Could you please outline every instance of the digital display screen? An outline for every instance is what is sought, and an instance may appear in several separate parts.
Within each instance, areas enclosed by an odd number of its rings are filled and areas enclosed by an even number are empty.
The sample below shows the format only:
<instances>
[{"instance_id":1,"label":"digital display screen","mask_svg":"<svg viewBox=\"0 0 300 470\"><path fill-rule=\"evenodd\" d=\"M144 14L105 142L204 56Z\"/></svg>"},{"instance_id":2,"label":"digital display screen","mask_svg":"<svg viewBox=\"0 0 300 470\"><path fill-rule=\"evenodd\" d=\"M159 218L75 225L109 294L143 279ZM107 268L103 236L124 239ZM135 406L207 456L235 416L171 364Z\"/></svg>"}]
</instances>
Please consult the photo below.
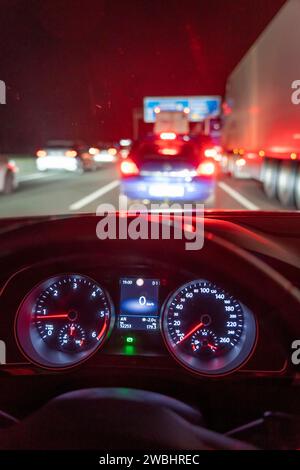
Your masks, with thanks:
<instances>
[{"instance_id":1,"label":"digital display screen","mask_svg":"<svg viewBox=\"0 0 300 470\"><path fill-rule=\"evenodd\" d=\"M159 329L159 312L158 297L160 281L156 279L132 278L120 278L120 309L118 319L118 328L129 331L136 330L155 331Z\"/></svg>"}]
</instances>

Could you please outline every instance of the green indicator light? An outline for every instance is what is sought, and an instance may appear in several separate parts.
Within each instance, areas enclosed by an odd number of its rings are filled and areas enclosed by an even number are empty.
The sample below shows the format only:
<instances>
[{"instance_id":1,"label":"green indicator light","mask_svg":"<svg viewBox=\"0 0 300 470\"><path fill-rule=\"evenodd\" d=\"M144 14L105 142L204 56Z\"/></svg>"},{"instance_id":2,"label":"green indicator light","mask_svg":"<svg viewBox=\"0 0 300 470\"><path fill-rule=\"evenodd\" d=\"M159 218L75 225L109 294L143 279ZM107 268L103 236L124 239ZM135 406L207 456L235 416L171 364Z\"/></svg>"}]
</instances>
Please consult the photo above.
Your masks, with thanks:
<instances>
[{"instance_id":1,"label":"green indicator light","mask_svg":"<svg viewBox=\"0 0 300 470\"><path fill-rule=\"evenodd\" d=\"M134 342L134 338L129 336L128 335L125 339L125 342L128 344L133 344Z\"/></svg>"}]
</instances>

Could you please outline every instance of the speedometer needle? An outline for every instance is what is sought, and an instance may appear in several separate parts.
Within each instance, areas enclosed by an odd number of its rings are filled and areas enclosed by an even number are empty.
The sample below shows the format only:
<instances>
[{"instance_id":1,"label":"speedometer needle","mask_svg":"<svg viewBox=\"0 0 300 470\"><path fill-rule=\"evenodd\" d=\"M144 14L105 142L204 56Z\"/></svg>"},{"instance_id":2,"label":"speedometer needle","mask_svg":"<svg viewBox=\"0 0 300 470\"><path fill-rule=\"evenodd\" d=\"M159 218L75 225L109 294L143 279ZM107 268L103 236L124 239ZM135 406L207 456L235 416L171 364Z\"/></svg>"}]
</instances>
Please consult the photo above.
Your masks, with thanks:
<instances>
[{"instance_id":1,"label":"speedometer needle","mask_svg":"<svg viewBox=\"0 0 300 470\"><path fill-rule=\"evenodd\" d=\"M64 318L68 318L68 314L53 314L47 315L48 314L44 315L37 315L36 318L39 319L53 319Z\"/></svg>"},{"instance_id":2,"label":"speedometer needle","mask_svg":"<svg viewBox=\"0 0 300 470\"><path fill-rule=\"evenodd\" d=\"M204 326L204 323L201 322L198 324L191 330L180 339L176 344L176 346L183 342L185 340L189 337L197 330L203 327L201 326Z\"/></svg>"}]
</instances>

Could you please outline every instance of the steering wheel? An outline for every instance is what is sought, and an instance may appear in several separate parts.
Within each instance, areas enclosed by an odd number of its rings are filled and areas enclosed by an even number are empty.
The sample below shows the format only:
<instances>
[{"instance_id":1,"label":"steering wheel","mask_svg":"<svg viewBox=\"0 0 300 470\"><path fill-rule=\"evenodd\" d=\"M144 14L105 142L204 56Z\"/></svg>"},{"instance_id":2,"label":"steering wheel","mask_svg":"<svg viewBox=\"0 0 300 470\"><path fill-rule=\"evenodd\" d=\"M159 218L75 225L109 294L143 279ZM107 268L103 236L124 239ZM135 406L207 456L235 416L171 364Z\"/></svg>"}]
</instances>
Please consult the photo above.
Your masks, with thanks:
<instances>
[{"instance_id":1,"label":"steering wheel","mask_svg":"<svg viewBox=\"0 0 300 470\"><path fill-rule=\"evenodd\" d=\"M212 449L253 449L249 445L208 430L201 426L203 424L201 413L194 408L170 397L147 391L122 388L93 388L79 390L61 395L51 400L43 407L21 422L6 429L0 433L0 449L32 449L36 450L55 449L107 449L111 450L126 449L193 449L197 450Z\"/></svg>"}]
</instances>

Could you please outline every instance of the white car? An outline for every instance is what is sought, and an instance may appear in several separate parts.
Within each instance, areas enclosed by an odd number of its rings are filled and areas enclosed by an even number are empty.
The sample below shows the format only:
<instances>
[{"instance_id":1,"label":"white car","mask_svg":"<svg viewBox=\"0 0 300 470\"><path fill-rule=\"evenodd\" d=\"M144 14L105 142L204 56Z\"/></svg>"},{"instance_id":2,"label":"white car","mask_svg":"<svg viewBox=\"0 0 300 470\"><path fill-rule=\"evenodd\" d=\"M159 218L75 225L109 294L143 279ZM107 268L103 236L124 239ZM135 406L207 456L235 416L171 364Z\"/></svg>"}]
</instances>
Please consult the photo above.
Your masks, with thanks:
<instances>
[{"instance_id":1,"label":"white car","mask_svg":"<svg viewBox=\"0 0 300 470\"><path fill-rule=\"evenodd\" d=\"M110 147L101 148L97 147L91 147L89 150L90 155L92 155L94 161L98 166L98 164L107 163L115 163L117 160L117 149L112 146Z\"/></svg>"},{"instance_id":2,"label":"white car","mask_svg":"<svg viewBox=\"0 0 300 470\"><path fill-rule=\"evenodd\" d=\"M73 172L79 172L95 170L96 166L92 157L88 151L88 147L83 142L79 142L64 140L57 140L53 141L48 141L45 146L37 151L36 154L37 159L36 163L38 171L55 170L61 170Z\"/></svg>"},{"instance_id":3,"label":"white car","mask_svg":"<svg viewBox=\"0 0 300 470\"><path fill-rule=\"evenodd\" d=\"M4 156L0 156L0 192L4 194L9 194L13 192L17 186L17 182L16 177L17 168L14 162L9 160L8 158Z\"/></svg>"}]
</instances>

